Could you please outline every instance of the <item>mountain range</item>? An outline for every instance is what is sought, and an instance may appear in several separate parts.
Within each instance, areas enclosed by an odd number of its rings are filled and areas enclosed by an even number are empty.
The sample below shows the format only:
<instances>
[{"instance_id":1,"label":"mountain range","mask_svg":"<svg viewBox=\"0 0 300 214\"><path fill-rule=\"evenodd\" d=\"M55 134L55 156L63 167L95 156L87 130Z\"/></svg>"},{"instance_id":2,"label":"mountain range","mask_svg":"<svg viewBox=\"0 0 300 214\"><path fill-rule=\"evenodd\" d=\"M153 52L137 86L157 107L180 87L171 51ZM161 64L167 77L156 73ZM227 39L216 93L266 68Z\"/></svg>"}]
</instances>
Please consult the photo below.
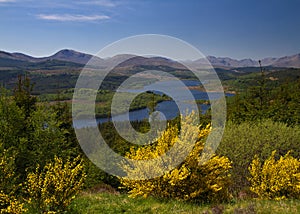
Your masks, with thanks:
<instances>
[{"instance_id":1,"label":"mountain range","mask_svg":"<svg viewBox=\"0 0 300 214\"><path fill-rule=\"evenodd\" d=\"M1 62L7 60L19 62L27 62L34 63L57 60L60 61L70 62L82 65L86 64L93 56L93 55L88 54L68 49L64 49L59 51L51 56L38 58L34 57L21 53L11 53L0 50L0 67L2 67ZM205 59L201 58L192 62L196 65L206 65L208 60L212 66L217 67L225 67L229 68L244 67L258 67L259 65L258 60L248 59L244 59L240 60L234 59L227 57L221 57L209 56ZM283 67L289 67L300 68L300 53L294 55L281 57L277 58L265 58L261 60L262 66ZM171 60L166 59L161 57L155 57L151 59L151 64L168 65L171 67L178 67L179 64ZM106 59L102 59L98 57L93 58L100 62L113 62L117 60L122 59L131 58L133 55L118 55L111 58ZM136 57L131 61L136 63L141 61L145 62L144 57Z\"/></svg>"}]
</instances>

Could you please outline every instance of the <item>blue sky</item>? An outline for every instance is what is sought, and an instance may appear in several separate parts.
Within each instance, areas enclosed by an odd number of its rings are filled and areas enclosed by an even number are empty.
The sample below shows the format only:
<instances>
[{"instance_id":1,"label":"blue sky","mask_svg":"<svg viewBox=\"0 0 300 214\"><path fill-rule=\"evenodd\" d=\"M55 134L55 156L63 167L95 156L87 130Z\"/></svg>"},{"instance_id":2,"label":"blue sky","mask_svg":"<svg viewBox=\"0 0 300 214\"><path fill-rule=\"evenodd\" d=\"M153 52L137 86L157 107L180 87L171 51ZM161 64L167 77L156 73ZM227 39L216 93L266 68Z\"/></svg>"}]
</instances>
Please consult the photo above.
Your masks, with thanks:
<instances>
[{"instance_id":1,"label":"blue sky","mask_svg":"<svg viewBox=\"0 0 300 214\"><path fill-rule=\"evenodd\" d=\"M257 59L271 56L275 57L300 53L300 18L299 13L300 1L296 0L218 0L151 0L79 0L75 1L65 0L0 0L0 50L12 52L21 52L35 56L48 56L61 49L67 48L88 53L95 54L103 47L122 38L139 34L165 34L184 40L196 47L206 55L227 56L234 58L252 58Z\"/></svg>"}]
</instances>

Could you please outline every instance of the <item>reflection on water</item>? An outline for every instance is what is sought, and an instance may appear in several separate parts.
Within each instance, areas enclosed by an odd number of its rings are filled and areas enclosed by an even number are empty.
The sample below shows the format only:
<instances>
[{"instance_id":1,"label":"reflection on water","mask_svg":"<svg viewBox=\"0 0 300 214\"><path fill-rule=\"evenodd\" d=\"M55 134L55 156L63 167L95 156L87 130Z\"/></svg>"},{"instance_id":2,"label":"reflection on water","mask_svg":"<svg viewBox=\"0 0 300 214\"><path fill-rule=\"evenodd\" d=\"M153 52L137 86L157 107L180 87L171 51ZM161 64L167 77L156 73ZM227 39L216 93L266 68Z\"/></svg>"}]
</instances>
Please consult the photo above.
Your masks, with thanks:
<instances>
[{"instance_id":1,"label":"reflection on water","mask_svg":"<svg viewBox=\"0 0 300 214\"><path fill-rule=\"evenodd\" d=\"M181 103L179 104L184 107L182 108L188 110L182 113L190 112L190 107L189 100L184 96L183 89L174 87L172 89L172 96L173 100L169 101L164 101L157 104L155 110L161 112L167 120L173 119L179 115L179 109L174 100ZM165 81L156 83L146 86L142 89L137 89L125 90L128 92L136 93L140 93L146 90L151 90L151 92L153 88L160 88L160 89L164 87L169 88L174 86L174 81ZM214 99L218 99L223 94L212 92L208 93L198 90L194 90L190 90L196 101L197 100L205 100ZM149 117L149 109L147 108L136 110L129 112L130 121L140 121L145 119ZM92 126L94 124L90 121L86 120L76 120L76 128ZM200 85L200 81L188 80L183 80L184 84L187 86L196 86ZM127 121L127 114L121 114L114 117L114 121ZM201 112L204 113L208 110L210 106L206 104L199 104L198 107ZM105 123L103 122L111 121L111 118L97 118L96 120L98 124ZM226 96L234 96L231 94L226 94ZM159 92L154 91L159 94Z\"/></svg>"}]
</instances>

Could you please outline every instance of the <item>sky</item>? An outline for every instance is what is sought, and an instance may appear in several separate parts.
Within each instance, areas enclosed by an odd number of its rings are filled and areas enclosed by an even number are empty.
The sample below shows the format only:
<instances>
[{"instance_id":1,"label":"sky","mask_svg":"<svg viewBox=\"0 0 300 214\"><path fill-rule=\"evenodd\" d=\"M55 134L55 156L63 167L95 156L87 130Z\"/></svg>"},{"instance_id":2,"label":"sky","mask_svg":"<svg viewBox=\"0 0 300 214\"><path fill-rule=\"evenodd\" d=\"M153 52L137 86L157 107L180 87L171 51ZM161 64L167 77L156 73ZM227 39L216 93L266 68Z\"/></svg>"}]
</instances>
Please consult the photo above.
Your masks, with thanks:
<instances>
[{"instance_id":1,"label":"sky","mask_svg":"<svg viewBox=\"0 0 300 214\"><path fill-rule=\"evenodd\" d=\"M300 53L300 18L299 13L300 1L296 0L188 0L62 0L0 0L0 50L11 52L20 52L38 57L51 55L62 49L71 49L86 53L95 54L104 47L118 40L131 36L142 34L160 34L172 36L183 40L199 49L206 56L211 55L221 57L229 57L239 59L249 58L258 59L269 57L278 57Z\"/></svg>"}]
</instances>

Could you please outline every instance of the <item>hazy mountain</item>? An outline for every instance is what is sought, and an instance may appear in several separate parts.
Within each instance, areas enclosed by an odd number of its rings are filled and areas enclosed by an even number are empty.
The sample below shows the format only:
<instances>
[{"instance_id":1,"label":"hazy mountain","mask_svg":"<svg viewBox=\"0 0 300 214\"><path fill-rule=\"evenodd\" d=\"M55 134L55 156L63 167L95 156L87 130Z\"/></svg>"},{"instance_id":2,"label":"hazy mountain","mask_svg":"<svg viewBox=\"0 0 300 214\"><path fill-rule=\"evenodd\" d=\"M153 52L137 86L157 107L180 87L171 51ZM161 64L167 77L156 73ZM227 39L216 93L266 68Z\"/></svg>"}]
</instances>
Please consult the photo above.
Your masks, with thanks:
<instances>
[{"instance_id":1,"label":"hazy mountain","mask_svg":"<svg viewBox=\"0 0 300 214\"><path fill-rule=\"evenodd\" d=\"M33 62L33 63L38 62L42 62L50 60L56 60L60 61L73 62L79 64L85 64L93 57L92 55L79 52L72 50L64 49L48 57L43 57L37 58L39 57L34 57L20 53L10 53L2 51L0 51L0 58L5 59L20 61ZM102 59L98 58L96 59L100 60Z\"/></svg>"},{"instance_id":2,"label":"hazy mountain","mask_svg":"<svg viewBox=\"0 0 300 214\"><path fill-rule=\"evenodd\" d=\"M93 55L83 53L67 49L65 49L58 52L53 55L46 57L38 58L26 55L22 53L11 53L0 51L0 56L1 62L8 60L13 64L13 60L20 62L21 61L31 62L33 63L37 62L41 62L49 60L56 60L61 61L72 62L83 65L87 63L93 56ZM140 57L132 55L126 54L121 54L113 57L109 58L102 59L98 57L94 57L94 62L98 63L102 63L106 66L114 65L116 62L120 62L129 59L128 61L122 63L122 67L131 67L136 65L153 66L162 66L171 67L179 69L183 69L183 67L180 63L161 57L154 57L150 58ZM226 57L221 57L209 56L205 59L200 59L193 61L193 65L204 66L208 66L207 60L215 67L227 67L231 68L242 67L255 67L259 66L258 61L250 59L243 59L239 60ZM265 58L261 60L263 66L284 67L291 67L300 68L300 53L295 55L282 57L280 58Z\"/></svg>"},{"instance_id":3,"label":"hazy mountain","mask_svg":"<svg viewBox=\"0 0 300 214\"><path fill-rule=\"evenodd\" d=\"M208 56L207 59L214 67L233 67L231 68L238 67L255 67L259 66L258 60L246 59L239 60L230 58L228 57L220 57ZM262 66L283 67L289 67L300 68L300 54L296 54L296 55L281 57L282 58L277 58L271 57L262 59L261 62ZM194 62L200 64L198 65L203 65L207 64L207 63L206 59L199 59Z\"/></svg>"},{"instance_id":4,"label":"hazy mountain","mask_svg":"<svg viewBox=\"0 0 300 214\"><path fill-rule=\"evenodd\" d=\"M291 67L300 68L300 54L295 54L297 55L287 56L279 58L271 64L272 66L277 67Z\"/></svg>"},{"instance_id":5,"label":"hazy mountain","mask_svg":"<svg viewBox=\"0 0 300 214\"><path fill-rule=\"evenodd\" d=\"M258 66L258 62L254 60L250 59L244 59L240 60L234 59L227 57L221 57L209 56L205 59L200 59L195 61L196 63L201 64L203 65L208 64L207 61L208 60L212 66L217 67L254 67Z\"/></svg>"},{"instance_id":6,"label":"hazy mountain","mask_svg":"<svg viewBox=\"0 0 300 214\"><path fill-rule=\"evenodd\" d=\"M15 60L18 61L35 62L39 62L40 60L39 58L35 58L21 53L10 53L2 51L0 51L0 58L5 59Z\"/></svg>"},{"instance_id":7,"label":"hazy mountain","mask_svg":"<svg viewBox=\"0 0 300 214\"><path fill-rule=\"evenodd\" d=\"M272 57L267 57L269 58L265 58L261 60L262 67L263 66L269 66L273 64L278 58Z\"/></svg>"},{"instance_id":8,"label":"hazy mountain","mask_svg":"<svg viewBox=\"0 0 300 214\"><path fill-rule=\"evenodd\" d=\"M220 57L208 56L207 58L213 66L230 67L247 67L258 66L258 63L255 61L251 59L244 59L240 60L232 59L228 57Z\"/></svg>"},{"instance_id":9,"label":"hazy mountain","mask_svg":"<svg viewBox=\"0 0 300 214\"><path fill-rule=\"evenodd\" d=\"M255 67L259 65L257 61L250 59L244 59L240 60L234 59L227 57L220 57L208 56L207 59L210 63L212 66L217 67ZM204 59L201 59L194 61L200 64L207 64L207 61Z\"/></svg>"}]
</instances>

